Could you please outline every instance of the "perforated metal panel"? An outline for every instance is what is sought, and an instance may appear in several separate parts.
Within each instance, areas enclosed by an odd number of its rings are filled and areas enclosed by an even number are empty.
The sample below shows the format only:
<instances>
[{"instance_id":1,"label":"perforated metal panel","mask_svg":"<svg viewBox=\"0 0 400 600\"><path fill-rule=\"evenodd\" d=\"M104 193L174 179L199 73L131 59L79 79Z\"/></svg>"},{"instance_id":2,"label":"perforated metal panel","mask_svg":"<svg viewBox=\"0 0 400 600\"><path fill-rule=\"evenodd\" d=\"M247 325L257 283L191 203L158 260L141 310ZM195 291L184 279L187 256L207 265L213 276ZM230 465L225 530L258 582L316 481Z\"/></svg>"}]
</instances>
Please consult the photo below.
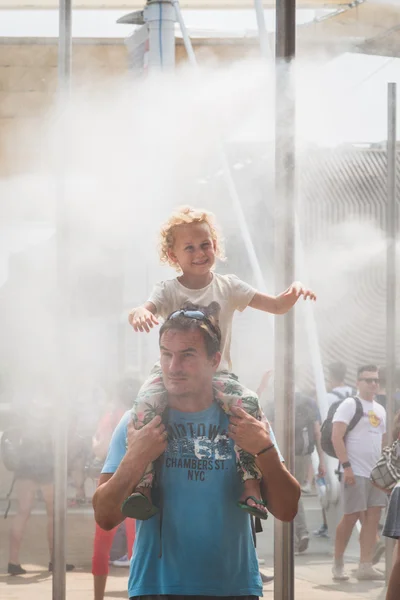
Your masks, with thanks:
<instances>
[{"instance_id":1,"label":"perforated metal panel","mask_svg":"<svg viewBox=\"0 0 400 600\"><path fill-rule=\"evenodd\" d=\"M320 299L316 311L319 334L325 364L334 360L342 360L349 365L349 375L353 380L357 365L374 362L383 365L385 361L386 313L386 263L385 226L387 197L386 186L386 151L370 149L362 150L352 148L308 152L300 159L299 186L301 209L301 227L311 279L319 287ZM397 302L400 309L400 270L399 266L398 275ZM400 165L397 170L397 183L400 184ZM321 261L314 255L321 250ZM400 352L400 334L396 340ZM400 333L399 321L396 329ZM400 209L399 196L397 200Z\"/></svg>"},{"instance_id":2,"label":"perforated metal panel","mask_svg":"<svg viewBox=\"0 0 400 600\"><path fill-rule=\"evenodd\" d=\"M297 170L298 182L298 215L304 250L305 273L296 270L296 276L315 289L319 297L314 311L324 367L333 361L342 360L348 365L348 381L354 382L357 366L368 363L385 364L386 310L386 249L385 240L386 196L386 153L381 149L350 147L334 149L304 148L298 158ZM274 170L272 149L260 144L239 144L228 148L232 169L260 262L269 282L273 282L273 217L275 200L273 179ZM251 270L243 243L240 239L222 178L216 177L219 181L213 194L214 204L210 206L217 212L227 236L230 270L251 282ZM299 370L312 386L310 346L301 303L297 310L296 353ZM398 364L400 360L400 254L398 254L398 286L397 297L399 317L397 326ZM257 339L258 331L240 331L240 344L251 347L252 341ZM397 178L400 194L400 164L398 164ZM263 347L257 344L261 354L265 354ZM223 215L227 209L231 212L227 218ZM398 197L398 220L400 211L400 201ZM272 342L264 337L266 346Z\"/></svg>"}]
</instances>

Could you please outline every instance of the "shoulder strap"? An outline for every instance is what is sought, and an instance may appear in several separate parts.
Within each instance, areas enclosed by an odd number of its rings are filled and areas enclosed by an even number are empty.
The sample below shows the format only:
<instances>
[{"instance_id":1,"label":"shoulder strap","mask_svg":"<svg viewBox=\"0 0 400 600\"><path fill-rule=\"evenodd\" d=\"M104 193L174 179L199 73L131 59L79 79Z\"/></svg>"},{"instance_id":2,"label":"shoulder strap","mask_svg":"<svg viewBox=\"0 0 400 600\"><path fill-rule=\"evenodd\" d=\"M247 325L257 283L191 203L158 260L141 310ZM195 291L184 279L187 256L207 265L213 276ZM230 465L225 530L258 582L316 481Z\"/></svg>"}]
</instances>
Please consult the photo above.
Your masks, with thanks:
<instances>
[{"instance_id":1,"label":"shoulder strap","mask_svg":"<svg viewBox=\"0 0 400 600\"><path fill-rule=\"evenodd\" d=\"M347 433L354 429L361 419L363 415L363 408L361 402L357 396L354 397L354 398L356 406L356 410L354 415L349 424L347 430L346 434Z\"/></svg>"}]
</instances>

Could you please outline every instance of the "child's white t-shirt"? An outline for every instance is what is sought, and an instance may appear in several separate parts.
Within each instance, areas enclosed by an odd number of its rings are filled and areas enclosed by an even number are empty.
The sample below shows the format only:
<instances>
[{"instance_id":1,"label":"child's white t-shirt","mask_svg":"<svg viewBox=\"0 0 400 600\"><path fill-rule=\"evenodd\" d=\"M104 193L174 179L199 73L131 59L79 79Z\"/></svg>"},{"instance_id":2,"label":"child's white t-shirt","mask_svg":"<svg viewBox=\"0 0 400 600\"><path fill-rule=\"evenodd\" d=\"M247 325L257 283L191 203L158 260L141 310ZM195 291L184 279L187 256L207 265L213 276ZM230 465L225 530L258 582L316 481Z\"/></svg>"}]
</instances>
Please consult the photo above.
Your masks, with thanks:
<instances>
[{"instance_id":1,"label":"child's white t-shirt","mask_svg":"<svg viewBox=\"0 0 400 600\"><path fill-rule=\"evenodd\" d=\"M165 319L174 311L180 309L186 301L205 306L214 301L221 305L221 312L219 318L219 324L221 331L221 360L218 371L226 370L231 371L232 367L230 354L232 323L235 310L243 311L252 300L256 292L254 288L234 275L221 275L213 272L213 279L206 287L199 289L189 289L183 286L176 278L158 283L153 290L148 301L155 305L157 315Z\"/></svg>"}]
</instances>

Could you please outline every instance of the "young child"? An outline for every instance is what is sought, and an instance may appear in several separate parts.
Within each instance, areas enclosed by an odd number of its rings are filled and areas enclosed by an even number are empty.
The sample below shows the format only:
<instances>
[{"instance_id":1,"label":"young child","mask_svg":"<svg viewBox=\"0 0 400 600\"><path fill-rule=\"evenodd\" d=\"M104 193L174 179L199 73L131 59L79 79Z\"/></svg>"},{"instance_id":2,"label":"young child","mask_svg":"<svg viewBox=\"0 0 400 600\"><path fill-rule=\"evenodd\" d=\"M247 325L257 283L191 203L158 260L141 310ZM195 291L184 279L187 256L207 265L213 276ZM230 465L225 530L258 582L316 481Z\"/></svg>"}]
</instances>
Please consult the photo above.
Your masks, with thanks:
<instances>
[{"instance_id":1,"label":"young child","mask_svg":"<svg viewBox=\"0 0 400 600\"><path fill-rule=\"evenodd\" d=\"M286 291L275 297L261 293L234 275L219 275L213 271L216 258L224 259L221 237L218 233L212 213L186 206L177 209L162 227L160 234L160 259L174 268L181 274L176 278L156 284L148 301L130 312L129 321L136 332L148 332L158 323L157 316L164 319L174 311L179 310L187 302L205 306L214 301L220 305L219 326L221 330L221 363L214 379L215 398L228 415L233 405L238 405L260 421L263 417L257 395L240 384L232 372L230 352L232 321L235 310L243 311L247 306L274 314L283 314L291 309L301 295L315 301L315 294L298 282L293 283ZM256 465L254 457L235 447L239 470L243 481L243 493L237 504L248 512L263 519L267 519L267 509L261 498L260 486L261 474ZM141 428L157 414L161 414L165 408L165 393L160 368L156 366L142 387L132 409L132 415L136 428ZM125 516L145 520L159 511L151 502L151 489L153 478L153 466L149 465L139 487L123 504L122 511Z\"/></svg>"}]
</instances>

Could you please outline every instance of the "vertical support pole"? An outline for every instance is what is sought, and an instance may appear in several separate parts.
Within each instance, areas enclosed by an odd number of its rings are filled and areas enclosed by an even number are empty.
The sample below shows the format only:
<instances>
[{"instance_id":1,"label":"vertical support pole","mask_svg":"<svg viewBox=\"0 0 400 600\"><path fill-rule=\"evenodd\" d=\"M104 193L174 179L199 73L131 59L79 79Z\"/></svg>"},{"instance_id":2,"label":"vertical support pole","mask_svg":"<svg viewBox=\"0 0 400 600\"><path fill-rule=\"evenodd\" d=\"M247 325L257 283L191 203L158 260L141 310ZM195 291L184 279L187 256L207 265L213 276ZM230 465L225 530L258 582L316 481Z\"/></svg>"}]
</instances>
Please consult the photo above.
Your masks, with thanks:
<instances>
[{"instance_id":1,"label":"vertical support pole","mask_svg":"<svg viewBox=\"0 0 400 600\"><path fill-rule=\"evenodd\" d=\"M184 21L180 7L179 0L172 0L172 4L174 8L175 12L176 19L179 24L181 31L186 52L187 52L189 63L193 66L197 68L198 66L197 61L186 25Z\"/></svg>"},{"instance_id":2,"label":"vertical support pole","mask_svg":"<svg viewBox=\"0 0 400 600\"><path fill-rule=\"evenodd\" d=\"M387 428L389 443L392 443L392 433L395 409L394 399L396 387L395 382L396 360L396 248L397 226L397 208L396 203L397 199L396 180L396 139L397 117L397 83L388 83L388 120L387 125L388 129L387 138L387 192L386 225L387 252L386 267L386 368ZM388 582L390 576L392 564L393 541L387 538L386 543L386 581Z\"/></svg>"},{"instance_id":3,"label":"vertical support pole","mask_svg":"<svg viewBox=\"0 0 400 600\"><path fill-rule=\"evenodd\" d=\"M175 10L170 0L148 0L144 12L144 20L148 24L149 32L149 47L148 66L149 72L169 69L173 69L175 65Z\"/></svg>"},{"instance_id":4,"label":"vertical support pole","mask_svg":"<svg viewBox=\"0 0 400 600\"><path fill-rule=\"evenodd\" d=\"M276 76L275 129L275 248L276 290L287 288L294 279L295 255L295 101L291 68L295 53L295 29L296 25L295 12L295 0L282 0L276 4L276 38L275 71ZM284 316L276 319L275 328L275 390L277 438L290 472L294 470L294 311L290 311ZM282 523L276 519L274 540L275 548L275 556L274 571L275 575L274 600L294 600L294 558L293 523Z\"/></svg>"},{"instance_id":5,"label":"vertical support pole","mask_svg":"<svg viewBox=\"0 0 400 600\"><path fill-rule=\"evenodd\" d=\"M61 374L68 364L65 360L66 345L66 311L64 310L67 300L66 290L68 241L67 236L68 223L67 218L65 186L65 114L70 92L72 42L72 0L59 0L58 81L58 90L62 108L61 115L61 123L59 135L59 156L57 196L57 284L58 304L57 308L58 348L58 384L60 389L54 400L56 404L55 417L54 500L54 515L53 554L51 558L53 565L52 596L53 600L66 600L66 578L65 574L66 556L66 524L67 502L67 439L68 403L63 396L65 392Z\"/></svg>"},{"instance_id":6,"label":"vertical support pole","mask_svg":"<svg viewBox=\"0 0 400 600\"><path fill-rule=\"evenodd\" d=\"M256 16L259 39L260 48L262 57L267 59L272 57L272 51L270 47L268 36L268 32L266 27L264 9L262 0L254 0L254 4Z\"/></svg>"}]
</instances>

